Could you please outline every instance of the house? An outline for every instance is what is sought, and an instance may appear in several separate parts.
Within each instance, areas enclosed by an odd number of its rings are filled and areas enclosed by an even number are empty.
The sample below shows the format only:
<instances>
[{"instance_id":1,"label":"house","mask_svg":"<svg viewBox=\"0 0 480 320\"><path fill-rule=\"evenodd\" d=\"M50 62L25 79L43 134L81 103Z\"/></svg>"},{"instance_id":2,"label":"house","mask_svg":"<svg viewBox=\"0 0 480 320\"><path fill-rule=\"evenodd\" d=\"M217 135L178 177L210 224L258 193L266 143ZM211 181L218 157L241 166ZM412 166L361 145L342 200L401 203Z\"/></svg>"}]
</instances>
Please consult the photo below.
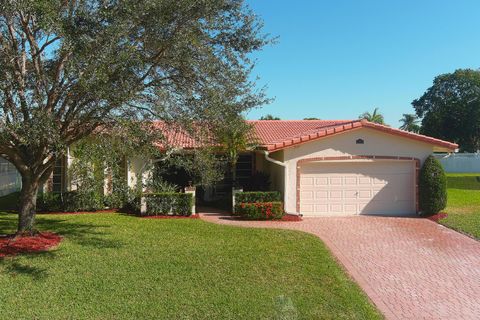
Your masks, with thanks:
<instances>
[{"instance_id":1,"label":"house","mask_svg":"<svg viewBox=\"0 0 480 320\"><path fill-rule=\"evenodd\" d=\"M456 144L426 136L408 132L363 120L342 120L338 121L320 120L264 120L262 121L250 121L254 128L259 145L255 150L243 153L237 171L243 179L248 179L256 171L262 171L270 174L272 184L271 189L282 192L286 212L308 216L369 214L388 215L409 215L418 212L418 173L425 159L434 152L452 152L458 147ZM126 161L125 175L129 185L133 187L141 179L145 179L149 173L144 171L145 164L152 160L139 157ZM65 168L71 160L67 157L64 161L59 162L49 183L51 190L66 190L70 188ZM187 150L197 147L197 141L184 131L166 132L166 137L170 144L177 148Z\"/></svg>"}]
</instances>

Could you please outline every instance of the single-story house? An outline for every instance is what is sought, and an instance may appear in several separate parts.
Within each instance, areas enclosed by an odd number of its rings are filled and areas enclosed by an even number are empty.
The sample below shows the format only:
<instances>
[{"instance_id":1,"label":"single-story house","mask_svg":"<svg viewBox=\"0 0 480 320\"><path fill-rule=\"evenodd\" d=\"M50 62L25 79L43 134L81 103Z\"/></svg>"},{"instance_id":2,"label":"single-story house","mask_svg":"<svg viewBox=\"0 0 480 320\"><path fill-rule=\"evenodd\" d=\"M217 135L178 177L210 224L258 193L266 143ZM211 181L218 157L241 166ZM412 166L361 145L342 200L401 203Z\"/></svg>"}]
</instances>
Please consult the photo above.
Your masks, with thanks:
<instances>
[{"instance_id":1,"label":"single-story house","mask_svg":"<svg viewBox=\"0 0 480 320\"><path fill-rule=\"evenodd\" d=\"M455 152L456 144L362 120L262 120L250 122L254 128L259 145L256 149L243 154L237 172L247 178L257 171L262 171L270 174L272 184L271 189L282 192L286 212L308 216L372 214L387 215L408 215L418 212L418 173L425 159L434 152ZM143 170L146 162L151 160L139 156L126 162L126 178L130 186L134 186L138 180L147 175ZM55 170L50 185L57 190L70 188L63 167L69 164L68 156ZM183 149L194 149L197 141L186 133L177 132L167 138L175 147Z\"/></svg>"}]
</instances>

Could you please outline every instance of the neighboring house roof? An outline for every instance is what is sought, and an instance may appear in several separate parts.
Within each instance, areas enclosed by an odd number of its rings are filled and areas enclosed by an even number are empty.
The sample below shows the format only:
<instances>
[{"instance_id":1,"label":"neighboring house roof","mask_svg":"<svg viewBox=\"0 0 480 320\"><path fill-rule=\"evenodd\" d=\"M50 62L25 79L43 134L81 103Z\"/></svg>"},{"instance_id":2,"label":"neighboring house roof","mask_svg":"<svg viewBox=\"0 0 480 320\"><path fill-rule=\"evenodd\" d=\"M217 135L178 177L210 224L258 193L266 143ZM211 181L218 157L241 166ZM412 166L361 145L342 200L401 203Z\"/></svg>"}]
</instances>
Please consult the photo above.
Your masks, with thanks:
<instances>
[{"instance_id":1,"label":"neighboring house roof","mask_svg":"<svg viewBox=\"0 0 480 320\"><path fill-rule=\"evenodd\" d=\"M441 151L447 150L452 151L459 147L457 144L423 135L417 134L362 120L255 120L253 121L248 121L254 128L259 149L265 150L273 152L287 148L296 145L331 136L337 134L362 128L368 128L380 131L385 133L403 137L431 144L435 146ZM154 125L163 131L168 145L173 147L185 149L194 149L202 146L201 139L196 139L188 132L177 127L174 127L158 120Z\"/></svg>"}]
</instances>

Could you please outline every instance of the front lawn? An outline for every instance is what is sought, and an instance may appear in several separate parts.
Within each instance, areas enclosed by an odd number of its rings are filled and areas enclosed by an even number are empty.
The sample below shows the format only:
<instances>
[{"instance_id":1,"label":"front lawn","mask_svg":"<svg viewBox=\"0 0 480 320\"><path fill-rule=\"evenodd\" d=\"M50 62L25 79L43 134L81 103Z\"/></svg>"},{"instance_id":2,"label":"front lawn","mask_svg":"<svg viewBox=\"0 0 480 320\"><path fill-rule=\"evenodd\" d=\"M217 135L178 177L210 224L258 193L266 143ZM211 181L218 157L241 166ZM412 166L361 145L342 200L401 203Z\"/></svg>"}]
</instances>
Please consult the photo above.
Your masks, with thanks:
<instances>
[{"instance_id":1,"label":"front lawn","mask_svg":"<svg viewBox=\"0 0 480 320\"><path fill-rule=\"evenodd\" d=\"M440 223L452 228L470 235L480 240L480 173L476 174L447 174L448 192L448 205L446 211L449 214L447 218L440 220Z\"/></svg>"},{"instance_id":2,"label":"front lawn","mask_svg":"<svg viewBox=\"0 0 480 320\"><path fill-rule=\"evenodd\" d=\"M9 319L249 319L295 318L310 319L376 319L381 317L365 296L338 265L320 240L314 236L294 231L239 228L210 224L200 220L166 220L144 219L118 214L87 214L83 215L45 215L37 217L39 229L58 232L65 237L59 249L44 253L0 259L0 307L2 318ZM16 216L0 213L0 234L14 232Z\"/></svg>"}]
</instances>

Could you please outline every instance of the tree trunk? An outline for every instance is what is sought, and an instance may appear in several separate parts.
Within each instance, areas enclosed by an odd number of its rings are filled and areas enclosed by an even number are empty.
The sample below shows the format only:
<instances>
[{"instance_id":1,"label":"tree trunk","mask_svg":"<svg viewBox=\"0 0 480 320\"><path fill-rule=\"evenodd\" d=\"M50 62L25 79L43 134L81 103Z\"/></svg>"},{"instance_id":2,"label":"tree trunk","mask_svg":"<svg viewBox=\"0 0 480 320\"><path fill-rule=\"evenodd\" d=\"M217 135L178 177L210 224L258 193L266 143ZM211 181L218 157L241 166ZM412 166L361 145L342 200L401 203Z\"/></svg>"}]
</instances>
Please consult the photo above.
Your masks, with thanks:
<instances>
[{"instance_id":1,"label":"tree trunk","mask_svg":"<svg viewBox=\"0 0 480 320\"><path fill-rule=\"evenodd\" d=\"M37 196L39 188L39 183L37 179L33 179L25 177L22 177L22 188L20 198L20 204L18 218L18 226L17 235L34 235L36 232L34 228L36 210L36 206Z\"/></svg>"}]
</instances>

